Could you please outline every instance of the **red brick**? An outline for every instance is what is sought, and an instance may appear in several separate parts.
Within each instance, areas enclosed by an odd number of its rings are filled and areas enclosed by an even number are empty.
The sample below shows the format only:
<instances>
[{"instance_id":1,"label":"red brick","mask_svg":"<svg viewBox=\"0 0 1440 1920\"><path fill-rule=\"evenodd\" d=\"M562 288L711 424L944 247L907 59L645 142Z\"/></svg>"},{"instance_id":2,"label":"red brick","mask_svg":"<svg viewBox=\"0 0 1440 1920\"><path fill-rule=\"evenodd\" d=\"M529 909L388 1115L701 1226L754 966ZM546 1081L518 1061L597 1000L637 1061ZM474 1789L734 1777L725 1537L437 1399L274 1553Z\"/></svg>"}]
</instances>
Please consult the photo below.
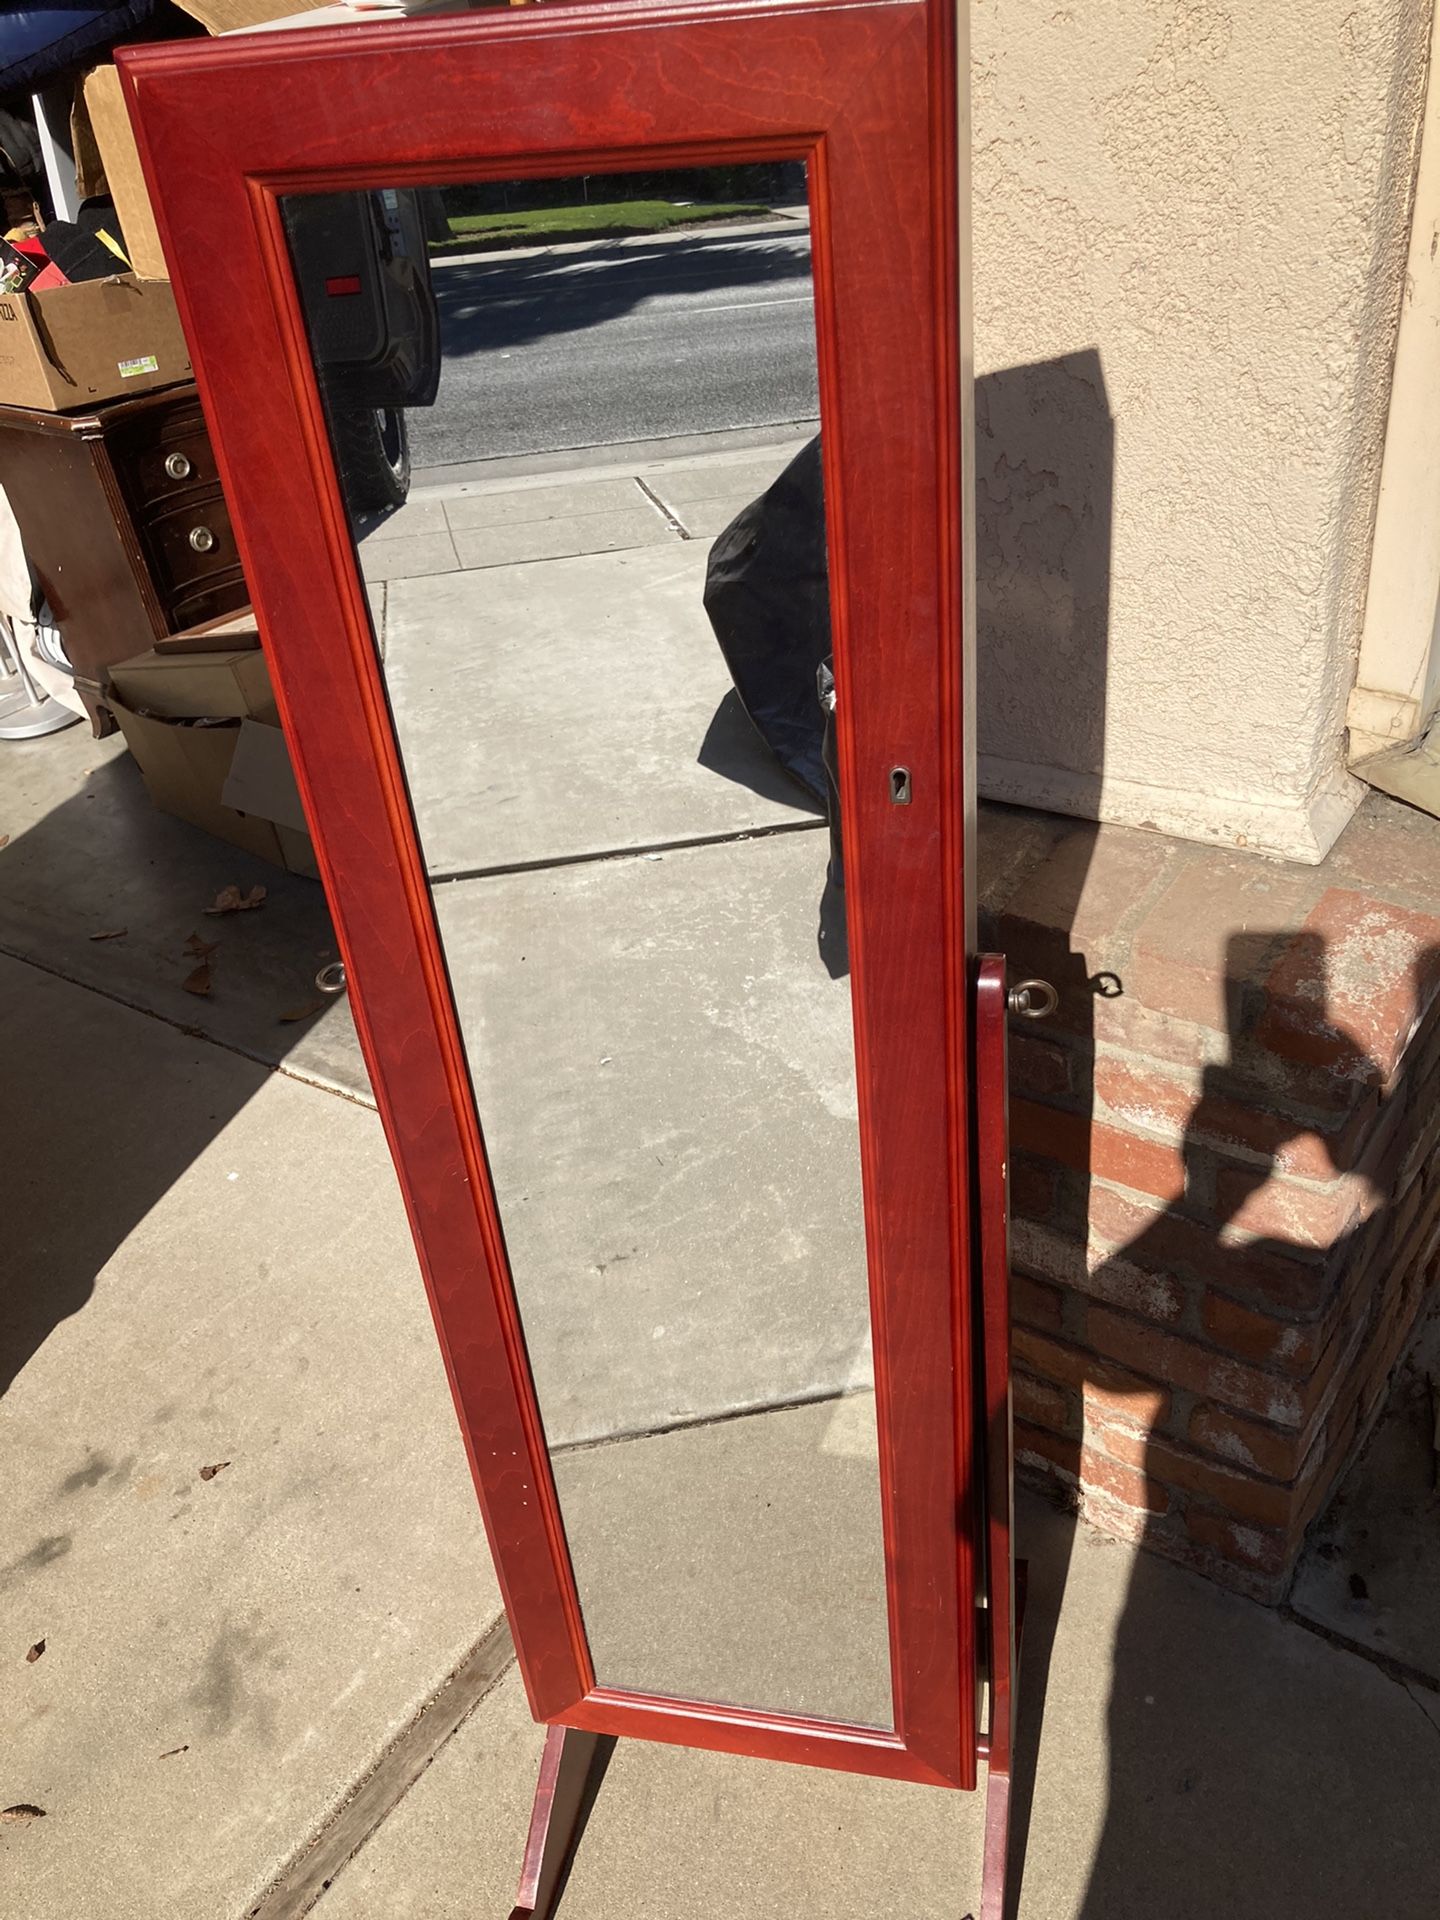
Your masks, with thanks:
<instances>
[{"instance_id":1,"label":"red brick","mask_svg":"<svg viewBox=\"0 0 1440 1920\"><path fill-rule=\"evenodd\" d=\"M1237 1230L1264 1238L1278 1238L1300 1246L1324 1250L1375 1209L1377 1197L1370 1181L1360 1174L1342 1175L1323 1186L1302 1186L1287 1179L1271 1177L1257 1184L1253 1170L1222 1167L1217 1175L1216 1194L1217 1213Z\"/></svg>"},{"instance_id":2,"label":"red brick","mask_svg":"<svg viewBox=\"0 0 1440 1920\"><path fill-rule=\"evenodd\" d=\"M1403 1192L1397 1194L1392 1204L1390 1216L1394 1243L1403 1247L1413 1229L1420 1220L1425 1197L1422 1179L1413 1178Z\"/></svg>"},{"instance_id":3,"label":"red brick","mask_svg":"<svg viewBox=\"0 0 1440 1920\"><path fill-rule=\"evenodd\" d=\"M1295 1376L1306 1376L1312 1369L1320 1347L1320 1328L1316 1322L1297 1325L1254 1310L1211 1290L1202 1301L1202 1324L1207 1335L1219 1346L1241 1358L1275 1366Z\"/></svg>"},{"instance_id":4,"label":"red brick","mask_svg":"<svg viewBox=\"0 0 1440 1920\"><path fill-rule=\"evenodd\" d=\"M1125 1258L1136 1264L1192 1278L1203 1285L1222 1284L1227 1291L1294 1312L1316 1311L1333 1290L1325 1261L1317 1250L1246 1242L1222 1243L1215 1225L1170 1211L1162 1212L1138 1205L1128 1197L1097 1183L1091 1185L1089 1202L1092 1229L1100 1239L1121 1244Z\"/></svg>"},{"instance_id":5,"label":"red brick","mask_svg":"<svg viewBox=\"0 0 1440 1920\"><path fill-rule=\"evenodd\" d=\"M1294 925L1317 889L1314 875L1254 856L1208 851L1189 855L1143 921L1134 939L1126 992L1151 1009L1225 1034L1236 1025L1230 1000L1247 980L1259 974L1275 938Z\"/></svg>"},{"instance_id":6,"label":"red brick","mask_svg":"<svg viewBox=\"0 0 1440 1920\"><path fill-rule=\"evenodd\" d=\"M1285 1572L1289 1564L1290 1550L1285 1534L1257 1526L1240 1524L1231 1519L1192 1507L1185 1515L1187 1531L1196 1544L1225 1559L1258 1571L1276 1574Z\"/></svg>"},{"instance_id":7,"label":"red brick","mask_svg":"<svg viewBox=\"0 0 1440 1920\"><path fill-rule=\"evenodd\" d=\"M1021 1370L1012 1372L1012 1388L1015 1417L1062 1435L1079 1433L1078 1413L1072 1396L1064 1390Z\"/></svg>"},{"instance_id":8,"label":"red brick","mask_svg":"<svg viewBox=\"0 0 1440 1920\"><path fill-rule=\"evenodd\" d=\"M1082 1486L1088 1491L1097 1492L1127 1507L1157 1515L1164 1515L1169 1509L1169 1494L1161 1483L1144 1472L1111 1459L1105 1455L1087 1447L1082 1451L1080 1475Z\"/></svg>"},{"instance_id":9,"label":"red brick","mask_svg":"<svg viewBox=\"0 0 1440 1920\"><path fill-rule=\"evenodd\" d=\"M1440 835L1429 817L1410 807L1374 796L1355 814L1326 859L1326 873L1334 880L1347 882L1369 893L1411 895L1421 906L1431 905L1440 893Z\"/></svg>"},{"instance_id":10,"label":"red brick","mask_svg":"<svg viewBox=\"0 0 1440 1920\"><path fill-rule=\"evenodd\" d=\"M1092 1237L1111 1246L1130 1250L1137 1241L1152 1234L1158 1225L1169 1217L1165 1211L1138 1201L1109 1187L1096 1183L1089 1190L1089 1218Z\"/></svg>"},{"instance_id":11,"label":"red brick","mask_svg":"<svg viewBox=\"0 0 1440 1920\"><path fill-rule=\"evenodd\" d=\"M1064 933L1074 951L1088 953L1097 967L1113 963L1106 953L1116 934L1154 884L1163 878L1176 857L1176 843L1161 836L1116 826L1097 827L1086 824L1066 832L1041 864L1033 869L1009 903L1007 916L1028 925Z\"/></svg>"},{"instance_id":12,"label":"red brick","mask_svg":"<svg viewBox=\"0 0 1440 1920\"><path fill-rule=\"evenodd\" d=\"M1140 1400L1157 1392L1157 1385L1074 1345L1017 1327L1012 1332L1012 1351L1015 1358L1031 1371L1049 1380L1103 1395L1114 1395L1119 1402Z\"/></svg>"},{"instance_id":13,"label":"red brick","mask_svg":"<svg viewBox=\"0 0 1440 1920\"><path fill-rule=\"evenodd\" d=\"M1327 1417L1339 1400L1370 1349L1371 1334L1368 1315L1352 1313L1337 1322L1311 1377L1301 1387L1300 1417L1289 1423L1273 1412L1267 1416L1279 1424L1291 1424L1301 1427Z\"/></svg>"},{"instance_id":14,"label":"red brick","mask_svg":"<svg viewBox=\"0 0 1440 1920\"><path fill-rule=\"evenodd\" d=\"M1419 1010L1428 1002L1440 973L1440 918L1382 902L1365 892L1333 887L1325 892L1275 963L1266 981L1267 1007L1256 1029L1256 1038L1272 1052L1371 1083L1389 1081Z\"/></svg>"},{"instance_id":15,"label":"red brick","mask_svg":"<svg viewBox=\"0 0 1440 1920\"><path fill-rule=\"evenodd\" d=\"M1184 1165L1177 1150L1103 1124L1092 1124L1085 1117L1018 1098L1010 1106L1012 1147L1168 1200L1178 1197L1184 1189Z\"/></svg>"},{"instance_id":16,"label":"red brick","mask_svg":"<svg viewBox=\"0 0 1440 1920\"><path fill-rule=\"evenodd\" d=\"M1027 874L1044 859L1064 832L1073 830L1054 816L991 803L982 803L977 816L976 849L978 865L977 893L983 906L992 910L1004 904Z\"/></svg>"},{"instance_id":17,"label":"red brick","mask_svg":"<svg viewBox=\"0 0 1440 1920\"><path fill-rule=\"evenodd\" d=\"M1146 1432L1160 1426L1169 1416L1171 1397L1167 1390L1157 1385L1136 1380L1121 1385L1110 1377L1113 1370L1096 1365L1093 1376L1084 1382L1083 1401L1087 1420L1097 1417L1108 1422L1122 1421Z\"/></svg>"},{"instance_id":18,"label":"red brick","mask_svg":"<svg viewBox=\"0 0 1440 1920\"><path fill-rule=\"evenodd\" d=\"M1304 1469L1297 1487L1297 1497L1289 1531L1293 1541L1298 1542L1306 1530L1327 1504L1343 1469L1354 1453L1359 1434L1358 1405L1351 1407L1335 1427L1332 1441L1327 1428L1326 1454L1315 1453Z\"/></svg>"},{"instance_id":19,"label":"red brick","mask_svg":"<svg viewBox=\"0 0 1440 1920\"><path fill-rule=\"evenodd\" d=\"M1152 1010L1131 992L1132 975L1126 974L1124 991L1109 996L1092 994L1090 1024L1086 1031L1092 1033L1096 1048L1127 1053L1190 1070L1198 1075L1208 1060L1218 1061L1226 1055L1224 1037Z\"/></svg>"},{"instance_id":20,"label":"red brick","mask_svg":"<svg viewBox=\"0 0 1440 1920\"><path fill-rule=\"evenodd\" d=\"M1185 1162L1179 1150L1106 1125L1095 1125L1093 1129L1089 1171L1095 1176L1169 1202L1183 1197L1186 1186Z\"/></svg>"},{"instance_id":21,"label":"red brick","mask_svg":"<svg viewBox=\"0 0 1440 1920\"><path fill-rule=\"evenodd\" d=\"M1067 1094L1071 1091L1071 1057L1066 1049L1032 1035L1012 1033L1009 1040L1010 1082L1017 1093L1042 1097Z\"/></svg>"},{"instance_id":22,"label":"red brick","mask_svg":"<svg viewBox=\"0 0 1440 1920\"><path fill-rule=\"evenodd\" d=\"M1061 999L1051 1027L1084 1035L1092 1030L1097 1003L1090 981L1096 972L1124 973L1128 952L1127 928L1176 856L1176 844L1161 836L1123 828L1082 826L1068 832L1016 890L996 928L997 944L1009 955L1012 977L1035 973L1054 984Z\"/></svg>"},{"instance_id":23,"label":"red brick","mask_svg":"<svg viewBox=\"0 0 1440 1920\"><path fill-rule=\"evenodd\" d=\"M1069 1235L1016 1220L1012 1226L1012 1258L1017 1269L1049 1279L1076 1292L1126 1307L1162 1322L1171 1324L1180 1317L1184 1301L1184 1291L1173 1278L1154 1270L1147 1270L1101 1248L1084 1248Z\"/></svg>"},{"instance_id":24,"label":"red brick","mask_svg":"<svg viewBox=\"0 0 1440 1920\"><path fill-rule=\"evenodd\" d=\"M1097 1056L1094 1072L1094 1091L1107 1109L1126 1125L1205 1144L1222 1153L1252 1155L1273 1160L1277 1168L1306 1178L1326 1180L1347 1163L1360 1127L1352 1125L1323 1135L1292 1116L1211 1093L1197 1099L1194 1075L1170 1074L1153 1065ZM1373 1098L1365 1104L1365 1119L1374 1114Z\"/></svg>"},{"instance_id":25,"label":"red brick","mask_svg":"<svg viewBox=\"0 0 1440 1920\"><path fill-rule=\"evenodd\" d=\"M1429 1105L1428 1115L1418 1103L1397 1173L1397 1180L1407 1182L1440 1151L1440 1103L1436 1100L1434 1084L1435 1074L1433 1069L1428 1080L1415 1082L1417 1095L1423 1093Z\"/></svg>"},{"instance_id":26,"label":"red brick","mask_svg":"<svg viewBox=\"0 0 1440 1920\"><path fill-rule=\"evenodd\" d=\"M1053 1469L1072 1486L1077 1482L1080 1464L1080 1446L1077 1440L1064 1438L1042 1428L1017 1419L1014 1428L1014 1439L1017 1462Z\"/></svg>"},{"instance_id":27,"label":"red brick","mask_svg":"<svg viewBox=\"0 0 1440 1920\"><path fill-rule=\"evenodd\" d=\"M1224 1466L1157 1435L1153 1437L1147 1452L1147 1467L1151 1475L1166 1485L1200 1495L1235 1518L1265 1526L1284 1528L1292 1518L1299 1498L1294 1488Z\"/></svg>"},{"instance_id":28,"label":"red brick","mask_svg":"<svg viewBox=\"0 0 1440 1920\"><path fill-rule=\"evenodd\" d=\"M1055 1212L1059 1196L1060 1171L1058 1167L1019 1153L1012 1155L1010 1170L1009 1197L1012 1216L1037 1221L1049 1220Z\"/></svg>"},{"instance_id":29,"label":"red brick","mask_svg":"<svg viewBox=\"0 0 1440 1920\"><path fill-rule=\"evenodd\" d=\"M1084 1434L1087 1451L1103 1453L1109 1458L1136 1469L1145 1469L1148 1458L1148 1436L1128 1423L1091 1418L1087 1409Z\"/></svg>"},{"instance_id":30,"label":"red brick","mask_svg":"<svg viewBox=\"0 0 1440 1920\"><path fill-rule=\"evenodd\" d=\"M1192 1412L1188 1433L1193 1444L1232 1465L1253 1470L1273 1480L1289 1481L1296 1476L1310 1441L1307 1433L1287 1432L1230 1413L1223 1409L1201 1402Z\"/></svg>"},{"instance_id":31,"label":"red brick","mask_svg":"<svg viewBox=\"0 0 1440 1920\"><path fill-rule=\"evenodd\" d=\"M1104 1357L1151 1378L1262 1417L1284 1427L1300 1426L1307 1410L1306 1395L1299 1383L1277 1376L1106 1307L1096 1305L1086 1311L1087 1342Z\"/></svg>"},{"instance_id":32,"label":"red brick","mask_svg":"<svg viewBox=\"0 0 1440 1920\"><path fill-rule=\"evenodd\" d=\"M1013 1319L1022 1325L1047 1331L1060 1331L1063 1319L1063 1296L1059 1288L1016 1272L1011 1275L1011 1306Z\"/></svg>"},{"instance_id":33,"label":"red brick","mask_svg":"<svg viewBox=\"0 0 1440 1920\"><path fill-rule=\"evenodd\" d=\"M1367 1090L1324 1069L1281 1058L1258 1045L1250 1033L1228 1034L1185 1022L1149 1008L1130 991L1133 975L1117 997L1093 997L1089 1026L1082 1031L1093 1034L1094 1045L1102 1052L1128 1055L1190 1073L1198 1086L1206 1072L1232 1096L1293 1114L1307 1125L1321 1118L1331 1129L1341 1126ZM1084 1086L1083 1073L1077 1057L1077 1085Z\"/></svg>"}]
</instances>

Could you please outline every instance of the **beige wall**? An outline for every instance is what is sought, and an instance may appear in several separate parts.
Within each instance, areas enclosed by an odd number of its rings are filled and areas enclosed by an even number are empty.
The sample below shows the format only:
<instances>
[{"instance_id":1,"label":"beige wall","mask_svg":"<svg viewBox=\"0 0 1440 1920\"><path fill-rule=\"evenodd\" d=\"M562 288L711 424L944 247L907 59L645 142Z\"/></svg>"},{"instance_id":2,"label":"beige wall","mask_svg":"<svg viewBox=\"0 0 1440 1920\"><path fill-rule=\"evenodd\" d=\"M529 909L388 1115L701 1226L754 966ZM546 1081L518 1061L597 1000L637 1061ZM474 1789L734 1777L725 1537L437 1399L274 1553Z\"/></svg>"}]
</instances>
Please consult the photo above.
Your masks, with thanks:
<instances>
[{"instance_id":1,"label":"beige wall","mask_svg":"<svg viewBox=\"0 0 1440 1920\"><path fill-rule=\"evenodd\" d=\"M974 248L977 371L981 789L992 795L1316 860L1331 843L1360 791L1343 770L1343 713L1354 675L1402 282L1431 0L973 0Z\"/></svg>"}]
</instances>

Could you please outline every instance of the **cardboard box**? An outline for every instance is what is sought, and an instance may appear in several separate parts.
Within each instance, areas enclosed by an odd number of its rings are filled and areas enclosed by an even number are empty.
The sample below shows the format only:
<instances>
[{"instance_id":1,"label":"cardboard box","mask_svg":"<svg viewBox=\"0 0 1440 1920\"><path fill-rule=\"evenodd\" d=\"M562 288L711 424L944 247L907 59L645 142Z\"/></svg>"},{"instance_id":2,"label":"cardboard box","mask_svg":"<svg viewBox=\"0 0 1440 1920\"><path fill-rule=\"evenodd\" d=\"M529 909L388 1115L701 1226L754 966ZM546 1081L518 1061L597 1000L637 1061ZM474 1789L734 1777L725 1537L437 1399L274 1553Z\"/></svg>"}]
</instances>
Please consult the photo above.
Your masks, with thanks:
<instances>
[{"instance_id":1,"label":"cardboard box","mask_svg":"<svg viewBox=\"0 0 1440 1920\"><path fill-rule=\"evenodd\" d=\"M149 278L167 278L168 271L143 177L137 146L120 86L118 70L112 63L95 68L84 77L81 93L91 141L98 153L104 186L113 198L128 257L136 274Z\"/></svg>"},{"instance_id":2,"label":"cardboard box","mask_svg":"<svg viewBox=\"0 0 1440 1920\"><path fill-rule=\"evenodd\" d=\"M142 277L166 277L168 272L143 177L137 146L114 64L95 67L83 80L80 97L89 131L71 125L77 153L85 152L93 142L105 185L113 198L131 265ZM213 36L233 32L307 10L307 0L177 0L179 5ZM309 7L322 5L324 0L308 0Z\"/></svg>"},{"instance_id":3,"label":"cardboard box","mask_svg":"<svg viewBox=\"0 0 1440 1920\"><path fill-rule=\"evenodd\" d=\"M276 714L264 655L255 650L233 649L224 652L172 653L152 650L111 667L108 685L131 711L168 719L240 719L248 716L274 722Z\"/></svg>"},{"instance_id":4,"label":"cardboard box","mask_svg":"<svg viewBox=\"0 0 1440 1920\"><path fill-rule=\"evenodd\" d=\"M308 828L281 727L254 719L246 719L241 722L235 750L221 795L224 804L242 814L263 817L279 828L308 837Z\"/></svg>"},{"instance_id":5,"label":"cardboard box","mask_svg":"<svg viewBox=\"0 0 1440 1920\"><path fill-rule=\"evenodd\" d=\"M319 877L283 735L277 722L263 655L249 650L222 655L138 656L113 668L106 696L154 803L163 810L289 871Z\"/></svg>"},{"instance_id":6,"label":"cardboard box","mask_svg":"<svg viewBox=\"0 0 1440 1920\"><path fill-rule=\"evenodd\" d=\"M0 403L61 413L188 380L192 367L169 281L121 275L33 292L0 296Z\"/></svg>"}]
</instances>

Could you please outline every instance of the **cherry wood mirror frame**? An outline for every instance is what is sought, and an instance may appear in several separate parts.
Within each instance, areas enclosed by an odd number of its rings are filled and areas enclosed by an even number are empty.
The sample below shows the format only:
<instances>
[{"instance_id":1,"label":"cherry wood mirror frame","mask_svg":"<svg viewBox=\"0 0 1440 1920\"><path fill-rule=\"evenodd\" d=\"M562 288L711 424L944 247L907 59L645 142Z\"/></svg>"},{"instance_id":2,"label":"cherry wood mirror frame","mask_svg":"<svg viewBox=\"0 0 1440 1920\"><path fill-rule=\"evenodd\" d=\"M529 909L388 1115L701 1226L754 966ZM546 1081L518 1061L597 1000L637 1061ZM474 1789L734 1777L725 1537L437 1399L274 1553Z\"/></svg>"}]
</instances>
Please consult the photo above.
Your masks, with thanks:
<instances>
[{"instance_id":1,"label":"cherry wood mirror frame","mask_svg":"<svg viewBox=\"0 0 1440 1920\"><path fill-rule=\"evenodd\" d=\"M970 883L971 773L968 323L960 192L966 131L955 78L965 48L952 0L817 0L665 6L619 3L456 15L138 48L121 55L121 71L352 991L353 1012L402 1186L533 1714L553 1724L966 1788L976 1785L983 1565L1008 1551L1006 1481L985 1485L985 1417L1004 1419L1002 1334L987 1390L981 1366ZM808 164L862 1149L895 1722L893 1731L598 1686L592 1667L459 1030L282 228L279 197L287 193L794 158ZM991 1170L1003 1176L1003 1113L990 1112ZM910 769L911 804L891 803L894 767ZM991 979L991 1049L1004 1011Z\"/></svg>"}]
</instances>

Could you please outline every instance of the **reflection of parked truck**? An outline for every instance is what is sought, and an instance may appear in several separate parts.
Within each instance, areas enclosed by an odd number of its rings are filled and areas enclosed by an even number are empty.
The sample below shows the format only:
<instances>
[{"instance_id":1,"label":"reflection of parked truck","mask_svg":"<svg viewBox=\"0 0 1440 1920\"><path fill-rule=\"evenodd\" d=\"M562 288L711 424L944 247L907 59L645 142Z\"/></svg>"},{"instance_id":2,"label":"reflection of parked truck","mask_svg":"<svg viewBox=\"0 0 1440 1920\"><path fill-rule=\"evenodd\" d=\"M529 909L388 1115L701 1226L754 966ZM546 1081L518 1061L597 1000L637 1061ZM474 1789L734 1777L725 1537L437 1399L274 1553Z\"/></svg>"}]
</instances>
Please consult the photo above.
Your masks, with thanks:
<instances>
[{"instance_id":1,"label":"reflection of parked truck","mask_svg":"<svg viewBox=\"0 0 1440 1920\"><path fill-rule=\"evenodd\" d=\"M438 220L438 232L447 232L437 193L388 190L295 196L287 201L286 217L313 354L327 406L337 464L350 507L363 510L399 506L408 492L410 464L404 409L434 403L441 365L438 313L430 276L427 241L431 223Z\"/></svg>"}]
</instances>

